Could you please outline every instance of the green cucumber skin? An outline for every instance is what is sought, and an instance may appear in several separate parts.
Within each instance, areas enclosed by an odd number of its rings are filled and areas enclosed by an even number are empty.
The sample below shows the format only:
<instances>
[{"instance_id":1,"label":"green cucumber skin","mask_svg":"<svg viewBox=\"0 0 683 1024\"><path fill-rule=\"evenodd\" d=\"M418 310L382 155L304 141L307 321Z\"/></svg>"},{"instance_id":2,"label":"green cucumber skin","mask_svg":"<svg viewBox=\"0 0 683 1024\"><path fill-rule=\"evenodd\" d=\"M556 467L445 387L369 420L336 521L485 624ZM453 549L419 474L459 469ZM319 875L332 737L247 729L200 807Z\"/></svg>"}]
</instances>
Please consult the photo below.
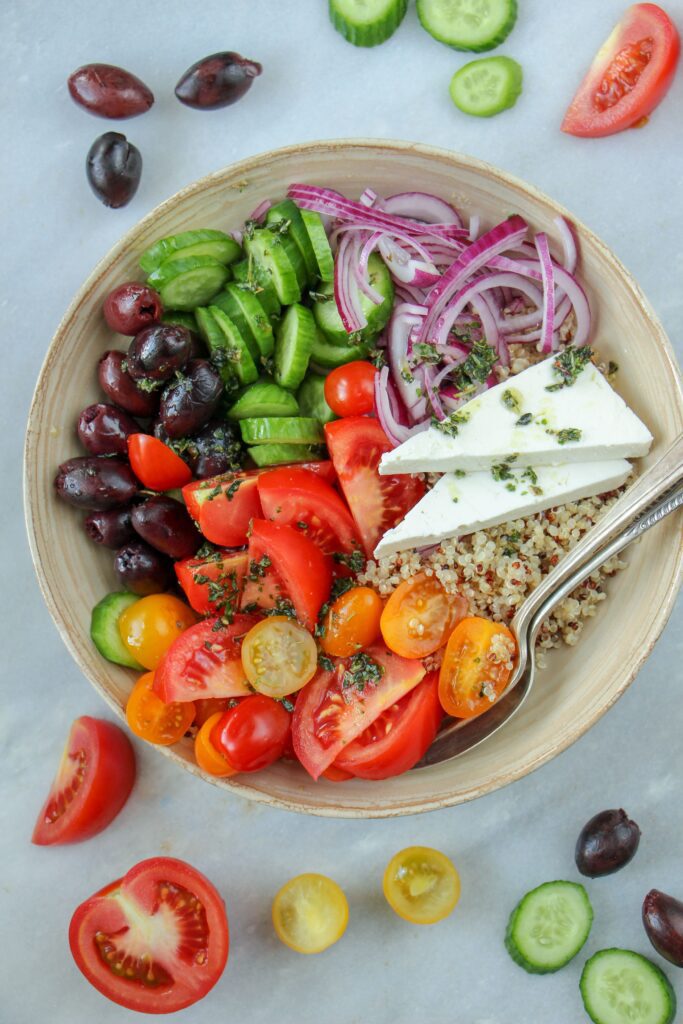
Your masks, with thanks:
<instances>
[{"instance_id":1,"label":"green cucumber skin","mask_svg":"<svg viewBox=\"0 0 683 1024\"><path fill-rule=\"evenodd\" d=\"M422 27L436 40L459 52L487 52L501 45L511 33L516 24L518 11L517 0L506 0L508 10L506 19L502 21L499 29L484 40L477 43L471 42L467 43L455 41L435 32L430 26L428 11L434 0L417 0L417 14Z\"/></svg>"},{"instance_id":2,"label":"green cucumber skin","mask_svg":"<svg viewBox=\"0 0 683 1024\"><path fill-rule=\"evenodd\" d=\"M324 393L325 377L308 373L297 393L297 398L299 406L299 412L301 416L314 418L325 424L338 418L327 403Z\"/></svg>"},{"instance_id":3,"label":"green cucumber skin","mask_svg":"<svg viewBox=\"0 0 683 1024\"><path fill-rule=\"evenodd\" d=\"M301 287L295 266L292 263L281 238L275 233L265 228L254 229L251 235L245 237L245 250L271 282L277 294L278 300L284 305L290 305L301 300Z\"/></svg>"},{"instance_id":4,"label":"green cucumber skin","mask_svg":"<svg viewBox=\"0 0 683 1024\"><path fill-rule=\"evenodd\" d=\"M247 290L241 289L234 283L228 283L225 289L233 298L243 317L248 331L255 344L260 355L266 357L272 354L274 347L274 337L272 324L259 298L253 293Z\"/></svg>"},{"instance_id":5,"label":"green cucumber skin","mask_svg":"<svg viewBox=\"0 0 683 1024\"><path fill-rule=\"evenodd\" d=\"M329 371L352 361L366 359L371 350L369 344L363 343L356 345L343 345L331 343L319 332L316 336L311 351L311 362L316 364L316 373L318 368L326 375Z\"/></svg>"},{"instance_id":6,"label":"green cucumber skin","mask_svg":"<svg viewBox=\"0 0 683 1024\"><path fill-rule=\"evenodd\" d=\"M579 986L584 1007L591 1020L596 1024L605 1024L604 1018L597 1016L592 1006L590 970L598 959L603 959L611 954L621 954L626 953L640 961L644 961L652 970L661 987L663 998L669 1009L668 1016L662 1017L652 1024L674 1024L677 1008L677 1000L675 992L668 978L658 965L648 958L636 952L615 947L611 947L597 952L587 960L582 971Z\"/></svg>"},{"instance_id":7,"label":"green cucumber skin","mask_svg":"<svg viewBox=\"0 0 683 1024\"><path fill-rule=\"evenodd\" d=\"M238 286L250 286L244 288L256 295L272 321L280 316L282 307L271 281L267 275L261 272L259 268L254 265L250 271L249 260L245 259L232 266L233 277Z\"/></svg>"},{"instance_id":8,"label":"green cucumber skin","mask_svg":"<svg viewBox=\"0 0 683 1024\"><path fill-rule=\"evenodd\" d=\"M320 422L312 418L296 417L253 417L240 419L240 428L245 445L256 446L262 444L284 444L289 446L300 444L308 446L324 443L324 435Z\"/></svg>"},{"instance_id":9,"label":"green cucumber skin","mask_svg":"<svg viewBox=\"0 0 683 1024\"><path fill-rule=\"evenodd\" d=\"M570 883L583 892L589 912L589 924L583 941L570 955L563 959L557 961L555 965L541 966L527 959L520 949L515 938L515 930L519 918L524 911L527 899L542 889L559 884L566 884L564 880L556 880L541 884L524 895L512 912L508 921L505 937L505 946L511 958L528 973L535 974L545 974L554 973L568 964L580 951L587 940L592 926L593 916L593 909L584 886L579 883Z\"/></svg>"},{"instance_id":10,"label":"green cucumber skin","mask_svg":"<svg viewBox=\"0 0 683 1024\"><path fill-rule=\"evenodd\" d=\"M223 334L223 344L215 347L231 350L238 356L227 364L242 385L246 385L255 382L258 378L258 369L244 338L238 328L224 310L215 306L210 306L209 311Z\"/></svg>"},{"instance_id":11,"label":"green cucumber skin","mask_svg":"<svg viewBox=\"0 0 683 1024\"><path fill-rule=\"evenodd\" d=\"M261 352L250 328L241 303L237 301L232 292L224 288L211 302L211 306L220 309L228 316L239 332L254 362L258 365L260 360Z\"/></svg>"},{"instance_id":12,"label":"green cucumber skin","mask_svg":"<svg viewBox=\"0 0 683 1024\"><path fill-rule=\"evenodd\" d=\"M143 667L128 651L120 637L118 630L118 621L123 611L139 600L139 596L126 591L108 593L92 610L91 617L90 636L95 646L101 655L111 662L129 668L144 671Z\"/></svg>"},{"instance_id":13,"label":"green cucumber skin","mask_svg":"<svg viewBox=\"0 0 683 1024\"><path fill-rule=\"evenodd\" d=\"M332 282L334 278L334 259L321 218L317 212L301 209L300 214L314 252L318 271L318 275L323 282Z\"/></svg>"},{"instance_id":14,"label":"green cucumber skin","mask_svg":"<svg viewBox=\"0 0 683 1024\"><path fill-rule=\"evenodd\" d=\"M183 312L191 312L197 307L207 305L223 287L230 275L230 270L223 264L208 256L195 256L175 259L163 263L147 277L147 284L157 290L165 308L173 308ZM199 275L200 283L192 287L189 295L182 294L184 282L191 276Z\"/></svg>"},{"instance_id":15,"label":"green cucumber skin","mask_svg":"<svg viewBox=\"0 0 683 1024\"><path fill-rule=\"evenodd\" d=\"M306 271L306 283L312 284L318 279L318 267L314 251L298 207L292 200L285 199L269 209L266 215L266 223L269 227L283 220L290 220L289 234L297 247L304 262Z\"/></svg>"},{"instance_id":16,"label":"green cucumber skin","mask_svg":"<svg viewBox=\"0 0 683 1024\"><path fill-rule=\"evenodd\" d=\"M226 339L224 334L209 309L200 307L195 310L195 314L199 335L205 343L210 354L226 348ZM235 387L238 380L232 362L225 362L219 369L220 376L226 386L226 391Z\"/></svg>"},{"instance_id":17,"label":"green cucumber skin","mask_svg":"<svg viewBox=\"0 0 683 1024\"><path fill-rule=\"evenodd\" d=\"M312 462L319 461L323 456L321 447L273 443L256 446L246 449L249 455L258 467L284 465L292 463Z\"/></svg>"},{"instance_id":18,"label":"green cucumber skin","mask_svg":"<svg viewBox=\"0 0 683 1024\"><path fill-rule=\"evenodd\" d=\"M198 327L195 315L191 312L175 310L168 310L161 316L161 323L182 326L196 334L198 333Z\"/></svg>"},{"instance_id":19,"label":"green cucumber skin","mask_svg":"<svg viewBox=\"0 0 683 1024\"><path fill-rule=\"evenodd\" d=\"M473 60L462 67L453 75L449 88L450 99L460 111L470 116L490 118L514 106L522 92L523 84L523 72L521 66L511 58L499 56ZM472 97L467 95L465 84L469 76L482 69L483 65L496 65L497 69L504 68L506 79L498 97L489 101L488 106L473 102Z\"/></svg>"},{"instance_id":20,"label":"green cucumber skin","mask_svg":"<svg viewBox=\"0 0 683 1024\"><path fill-rule=\"evenodd\" d=\"M291 392L282 388L271 379L263 378L248 387L237 399L227 412L228 418L236 420L258 417L287 416L298 416L300 411L298 401Z\"/></svg>"},{"instance_id":21,"label":"green cucumber skin","mask_svg":"<svg viewBox=\"0 0 683 1024\"><path fill-rule=\"evenodd\" d=\"M316 329L313 315L309 309L299 304L293 304L286 312L279 325L276 338L274 378L279 385L290 390L296 390L302 382L307 371L312 349L316 336Z\"/></svg>"},{"instance_id":22,"label":"green cucumber skin","mask_svg":"<svg viewBox=\"0 0 683 1024\"><path fill-rule=\"evenodd\" d=\"M148 274L161 265L167 258L184 250L193 250L184 253L185 256L208 255L226 264L232 263L242 255L241 247L232 237L221 231L214 229L197 229L159 239L143 253L139 261L140 268ZM202 253L195 250L205 245L208 251Z\"/></svg>"},{"instance_id":23,"label":"green cucumber skin","mask_svg":"<svg viewBox=\"0 0 683 1024\"><path fill-rule=\"evenodd\" d=\"M348 42L355 46L368 48L381 44L391 37L400 25L406 13L408 5L408 0L394 0L384 16L373 23L363 24L354 23L350 20L339 10L335 0L329 0L329 16L334 27L343 37Z\"/></svg>"}]
</instances>

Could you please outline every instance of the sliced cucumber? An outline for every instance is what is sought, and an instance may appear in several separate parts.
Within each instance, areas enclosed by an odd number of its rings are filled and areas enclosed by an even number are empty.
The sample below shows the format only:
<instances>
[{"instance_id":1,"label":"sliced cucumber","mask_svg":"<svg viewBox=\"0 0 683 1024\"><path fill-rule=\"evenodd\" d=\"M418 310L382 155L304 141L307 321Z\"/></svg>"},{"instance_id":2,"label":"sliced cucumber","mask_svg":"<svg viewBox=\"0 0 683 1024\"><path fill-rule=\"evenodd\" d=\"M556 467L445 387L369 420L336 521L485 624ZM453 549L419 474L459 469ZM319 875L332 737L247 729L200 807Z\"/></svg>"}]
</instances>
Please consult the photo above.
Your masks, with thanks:
<instances>
[{"instance_id":1,"label":"sliced cucumber","mask_svg":"<svg viewBox=\"0 0 683 1024\"><path fill-rule=\"evenodd\" d=\"M233 276L237 285L245 290L253 292L258 298L271 319L279 317L281 310L281 305L271 279L253 260L246 259L232 265Z\"/></svg>"},{"instance_id":2,"label":"sliced cucumber","mask_svg":"<svg viewBox=\"0 0 683 1024\"><path fill-rule=\"evenodd\" d=\"M326 283L319 290L321 295L327 298L314 301L313 312L317 324L329 340L334 343L346 345L351 341L362 341L380 332L390 318L394 299L394 288L390 273L380 256L373 252L368 263L369 280L372 286L383 296L383 301L377 306L362 292L359 304L367 320L367 326L355 333L352 337L346 332L337 308L332 283Z\"/></svg>"},{"instance_id":3,"label":"sliced cucumber","mask_svg":"<svg viewBox=\"0 0 683 1024\"><path fill-rule=\"evenodd\" d=\"M242 251L240 246L232 237L221 231L212 229L200 229L180 233L158 240L142 254L139 264L145 273L151 273L173 254L182 252L182 256L209 256L226 265L240 258Z\"/></svg>"},{"instance_id":4,"label":"sliced cucumber","mask_svg":"<svg viewBox=\"0 0 683 1024\"><path fill-rule=\"evenodd\" d=\"M322 423L330 422L337 418L327 402L324 395L325 377L308 373L297 393L297 398L299 406L299 412L301 416L314 418Z\"/></svg>"},{"instance_id":5,"label":"sliced cucumber","mask_svg":"<svg viewBox=\"0 0 683 1024\"><path fill-rule=\"evenodd\" d=\"M505 942L508 951L513 960L530 973L551 973L565 966L579 951L587 940L592 925L593 911L585 888L578 883L566 881L551 881L543 884L527 893L513 911L509 919Z\"/></svg>"},{"instance_id":6,"label":"sliced cucumber","mask_svg":"<svg viewBox=\"0 0 683 1024\"><path fill-rule=\"evenodd\" d=\"M266 219L266 229L279 239L295 272L299 288L303 289L308 282L307 270L303 255L292 234L290 221L279 216L269 220L267 214Z\"/></svg>"},{"instance_id":7,"label":"sliced cucumber","mask_svg":"<svg viewBox=\"0 0 683 1024\"><path fill-rule=\"evenodd\" d=\"M276 335L274 378L280 386L294 390L299 387L306 373L316 335L316 329L314 319L310 310L299 304L294 304L288 308L278 328Z\"/></svg>"},{"instance_id":8,"label":"sliced cucumber","mask_svg":"<svg viewBox=\"0 0 683 1024\"><path fill-rule=\"evenodd\" d=\"M266 225L276 230L288 224L288 232L298 249L305 266L307 283L312 283L318 279L318 266L313 248L299 209L292 200L286 199L271 207L268 211L266 217Z\"/></svg>"},{"instance_id":9,"label":"sliced cucumber","mask_svg":"<svg viewBox=\"0 0 683 1024\"><path fill-rule=\"evenodd\" d=\"M262 378L244 390L227 412L229 418L239 420L256 417L298 416L300 410L297 400L291 392L282 388L269 378Z\"/></svg>"},{"instance_id":10,"label":"sliced cucumber","mask_svg":"<svg viewBox=\"0 0 683 1024\"><path fill-rule=\"evenodd\" d=\"M522 92L523 73L520 65L512 58L497 56L474 60L465 65L454 74L450 84L450 95L453 102L461 111L469 115L480 117L491 117L513 106Z\"/></svg>"},{"instance_id":11,"label":"sliced cucumber","mask_svg":"<svg viewBox=\"0 0 683 1024\"><path fill-rule=\"evenodd\" d=\"M392 35L401 23L405 15L408 4L407 0L329 0L329 12L332 23L337 30L348 42L361 47L371 47L382 43Z\"/></svg>"},{"instance_id":12,"label":"sliced cucumber","mask_svg":"<svg viewBox=\"0 0 683 1024\"><path fill-rule=\"evenodd\" d=\"M163 263L148 276L147 283L158 291L164 306L182 311L193 311L197 306L206 306L221 289L230 275L228 268L223 264L209 256L191 256L172 260Z\"/></svg>"},{"instance_id":13,"label":"sliced cucumber","mask_svg":"<svg viewBox=\"0 0 683 1024\"><path fill-rule=\"evenodd\" d=\"M324 374L333 369L352 361L366 358L370 351L370 346L364 342L354 345L331 344L319 330L314 340L311 350L311 365L315 373L319 371Z\"/></svg>"},{"instance_id":14,"label":"sliced cucumber","mask_svg":"<svg viewBox=\"0 0 683 1024\"><path fill-rule=\"evenodd\" d=\"M334 258L321 217L317 212L301 209L300 214L309 238L316 259L318 274L322 281L327 282L333 281L334 273Z\"/></svg>"},{"instance_id":15,"label":"sliced cucumber","mask_svg":"<svg viewBox=\"0 0 683 1024\"><path fill-rule=\"evenodd\" d=\"M198 333L205 343L214 360L219 367L220 373L224 383L229 384L237 379L231 363L227 358L222 358L220 353L225 354L225 335L208 309L200 307L194 310ZM215 357L218 352L218 358Z\"/></svg>"},{"instance_id":16,"label":"sliced cucumber","mask_svg":"<svg viewBox=\"0 0 683 1024\"><path fill-rule=\"evenodd\" d=\"M282 236L265 228L260 228L245 237L245 249L249 256L272 283L280 302L286 306L301 299L301 284L297 275L297 271L290 259Z\"/></svg>"},{"instance_id":17,"label":"sliced cucumber","mask_svg":"<svg viewBox=\"0 0 683 1024\"><path fill-rule=\"evenodd\" d=\"M231 296L240 310L248 330L256 345L260 354L265 357L272 354L274 347L274 337L272 324L264 308L257 295L248 290L242 289L233 282L226 285L225 292Z\"/></svg>"},{"instance_id":18,"label":"sliced cucumber","mask_svg":"<svg viewBox=\"0 0 683 1024\"><path fill-rule=\"evenodd\" d=\"M594 1024L673 1024L676 1014L676 997L670 982L662 970L649 959L635 952L616 948L598 951L585 963L580 981L580 989L585 1009Z\"/></svg>"},{"instance_id":19,"label":"sliced cucumber","mask_svg":"<svg viewBox=\"0 0 683 1024\"><path fill-rule=\"evenodd\" d=\"M193 313L175 310L166 310L161 317L161 322L167 324L182 326L195 333L198 333L198 327L196 319Z\"/></svg>"},{"instance_id":20,"label":"sliced cucumber","mask_svg":"<svg viewBox=\"0 0 683 1024\"><path fill-rule=\"evenodd\" d=\"M254 362L258 365L261 357L261 352L252 332L244 312L242 303L238 301L233 293L225 289L215 296L211 305L220 309L226 314L238 329L247 347Z\"/></svg>"},{"instance_id":21,"label":"sliced cucumber","mask_svg":"<svg viewBox=\"0 0 683 1024\"><path fill-rule=\"evenodd\" d=\"M248 445L275 444L298 445L316 445L324 442L324 436L321 424L317 419L301 417L263 417L245 418L240 421L240 427L243 441Z\"/></svg>"},{"instance_id":22,"label":"sliced cucumber","mask_svg":"<svg viewBox=\"0 0 683 1024\"><path fill-rule=\"evenodd\" d=\"M143 666L131 655L121 639L118 623L122 612L140 599L138 595L124 591L110 593L99 602L92 610L90 632L91 638L97 649L107 660L125 667L142 670Z\"/></svg>"},{"instance_id":23,"label":"sliced cucumber","mask_svg":"<svg viewBox=\"0 0 683 1024\"><path fill-rule=\"evenodd\" d=\"M422 0L417 0L417 13L423 27L433 38L458 50L479 52L493 49L505 40L514 27L517 17L517 0Z\"/></svg>"},{"instance_id":24,"label":"sliced cucumber","mask_svg":"<svg viewBox=\"0 0 683 1024\"><path fill-rule=\"evenodd\" d=\"M222 374L224 366L228 378L232 372L243 386L257 381L259 374L258 369L243 335L228 315L220 307L210 306L209 311L222 333L222 344L217 345L216 349L212 349L215 361L217 352L226 352L224 361L220 368ZM211 346L211 339L206 341Z\"/></svg>"},{"instance_id":25,"label":"sliced cucumber","mask_svg":"<svg viewBox=\"0 0 683 1024\"><path fill-rule=\"evenodd\" d=\"M257 466L261 467L303 462L318 461L322 456L322 450L318 447L312 447L295 444L264 444L247 449L248 454Z\"/></svg>"}]
</instances>

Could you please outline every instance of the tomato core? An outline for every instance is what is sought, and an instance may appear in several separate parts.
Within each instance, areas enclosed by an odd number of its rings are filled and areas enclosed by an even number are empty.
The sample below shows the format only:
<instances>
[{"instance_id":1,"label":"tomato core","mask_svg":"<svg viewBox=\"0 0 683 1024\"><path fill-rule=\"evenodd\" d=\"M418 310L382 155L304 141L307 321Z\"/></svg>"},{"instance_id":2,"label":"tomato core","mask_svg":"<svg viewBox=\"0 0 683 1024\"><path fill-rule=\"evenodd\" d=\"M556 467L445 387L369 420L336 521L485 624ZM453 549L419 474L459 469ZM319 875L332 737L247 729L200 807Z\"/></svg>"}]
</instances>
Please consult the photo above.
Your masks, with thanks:
<instances>
[{"instance_id":1,"label":"tomato core","mask_svg":"<svg viewBox=\"0 0 683 1024\"><path fill-rule=\"evenodd\" d=\"M61 789L50 801L44 811L44 819L46 824L52 824L64 814L79 791L85 777L87 762L86 752L83 748L77 751L66 753L60 768L60 777Z\"/></svg>"},{"instance_id":2,"label":"tomato core","mask_svg":"<svg viewBox=\"0 0 683 1024\"><path fill-rule=\"evenodd\" d=\"M626 95L636 87L644 70L649 63L654 52L655 40L651 37L646 37L620 50L611 61L604 75L599 88L594 97L594 106L601 112L616 105Z\"/></svg>"}]
</instances>

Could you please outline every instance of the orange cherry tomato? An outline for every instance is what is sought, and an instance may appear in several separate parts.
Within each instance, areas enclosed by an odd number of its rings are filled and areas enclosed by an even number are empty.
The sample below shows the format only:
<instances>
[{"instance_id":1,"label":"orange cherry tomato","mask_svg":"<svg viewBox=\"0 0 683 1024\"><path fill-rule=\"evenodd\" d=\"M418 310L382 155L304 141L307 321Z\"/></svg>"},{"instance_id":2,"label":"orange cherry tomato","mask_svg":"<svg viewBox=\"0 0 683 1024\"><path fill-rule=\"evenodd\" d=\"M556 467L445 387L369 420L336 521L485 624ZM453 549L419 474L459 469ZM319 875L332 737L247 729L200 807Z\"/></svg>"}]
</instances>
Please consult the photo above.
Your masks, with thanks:
<instances>
[{"instance_id":1,"label":"orange cherry tomato","mask_svg":"<svg viewBox=\"0 0 683 1024\"><path fill-rule=\"evenodd\" d=\"M163 656L180 634L197 622L199 618L189 606L175 596L163 593L145 596L124 610L119 619L119 631L124 645L142 666L151 670L156 669Z\"/></svg>"},{"instance_id":2,"label":"orange cherry tomato","mask_svg":"<svg viewBox=\"0 0 683 1024\"><path fill-rule=\"evenodd\" d=\"M218 777L226 777L236 773L222 753L211 743L211 732L222 717L223 711L217 711L203 723L196 736L194 746L195 759L199 767L209 774Z\"/></svg>"},{"instance_id":3,"label":"orange cherry tomato","mask_svg":"<svg viewBox=\"0 0 683 1024\"><path fill-rule=\"evenodd\" d=\"M381 629L384 640L389 649L405 658L424 658L444 645L456 624L467 614L467 600L458 595L448 593L437 578L421 572L401 583L391 595L381 616Z\"/></svg>"},{"instance_id":4,"label":"orange cherry tomato","mask_svg":"<svg viewBox=\"0 0 683 1024\"><path fill-rule=\"evenodd\" d=\"M187 464L167 445L159 439L151 435L139 433L130 435L128 439L128 453L131 466L135 475L145 487L153 490L162 491L183 487L191 481L192 473Z\"/></svg>"},{"instance_id":5,"label":"orange cherry tomato","mask_svg":"<svg viewBox=\"0 0 683 1024\"><path fill-rule=\"evenodd\" d=\"M381 598L374 590L368 587L354 587L343 594L333 603L324 620L324 633L320 640L320 645L325 654L336 657L348 657L370 646L378 638L383 605Z\"/></svg>"},{"instance_id":6,"label":"orange cherry tomato","mask_svg":"<svg viewBox=\"0 0 683 1024\"><path fill-rule=\"evenodd\" d=\"M468 617L461 620L453 631L447 646L439 677L439 699L446 713L459 718L474 717L489 709L505 689L510 677L516 654L516 642L513 634L505 625L480 617Z\"/></svg>"},{"instance_id":7,"label":"orange cherry tomato","mask_svg":"<svg viewBox=\"0 0 683 1024\"><path fill-rule=\"evenodd\" d=\"M166 704L153 692L154 672L147 672L138 679L128 699L126 707L126 716L129 727L139 737L151 743L159 745L171 745L179 741L189 728L195 716L195 708L192 702Z\"/></svg>"}]
</instances>

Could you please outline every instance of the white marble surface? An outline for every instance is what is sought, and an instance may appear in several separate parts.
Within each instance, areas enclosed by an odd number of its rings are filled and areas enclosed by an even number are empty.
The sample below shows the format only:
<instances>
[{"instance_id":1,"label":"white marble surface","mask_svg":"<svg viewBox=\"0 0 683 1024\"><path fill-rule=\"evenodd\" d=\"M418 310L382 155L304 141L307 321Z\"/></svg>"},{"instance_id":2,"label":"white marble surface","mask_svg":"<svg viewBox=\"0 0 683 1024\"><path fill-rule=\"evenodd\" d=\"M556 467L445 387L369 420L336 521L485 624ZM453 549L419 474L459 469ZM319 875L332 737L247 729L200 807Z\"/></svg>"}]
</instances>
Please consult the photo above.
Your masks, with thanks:
<instances>
[{"instance_id":1,"label":"white marble surface","mask_svg":"<svg viewBox=\"0 0 683 1024\"><path fill-rule=\"evenodd\" d=\"M521 0L519 24L503 50L524 64L525 90L515 110L488 122L467 119L449 105L448 78L467 59L435 43L419 29L413 9L395 38L375 51L355 51L330 29L323 0L205 0L201 3L5 0L0 17L3 130L0 188L3 204L2 300L2 478L5 482L2 546L3 697L0 712L3 793L0 802L0 1024L118 1022L139 1019L101 998L79 975L67 950L66 927L75 904L143 857L165 852L187 859L207 873L227 897L233 942L228 970L212 994L183 1017L193 1023L391 1024L427 1020L434 1024L575 1024L584 1019L577 988L583 956L555 977L529 977L509 960L501 942L508 911L525 889L553 877L576 877L571 851L583 820L602 807L624 805L644 830L639 856L622 874L589 884L597 919L586 952L614 944L650 951L638 918L642 895L654 885L683 896L682 732L680 711L681 607L630 692L587 736L539 773L473 804L416 818L374 822L320 820L257 807L202 784L138 743L139 779L129 804L109 830L80 847L45 849L29 846L29 835L71 720L79 714L107 715L106 709L72 663L45 609L32 570L22 522L20 468L23 430L32 387L52 332L77 286L114 241L154 205L191 180L248 154L304 139L361 136L395 137L440 144L485 158L533 182L576 212L610 244L640 281L681 351L683 146L680 134L683 74L647 128L598 142L580 141L559 134L559 120L583 70L625 5L623 0ZM122 127L144 153L144 177L138 194L126 210L108 211L90 195L82 170L92 138L111 127L74 107L66 93L66 77L73 68L92 59L123 64L143 77L158 96L152 112ZM269 924L270 901L281 882L304 869L329 873L346 888L351 906L351 923L342 943L317 959L300 957L277 943ZM420 930L401 921L384 905L379 884L385 863L396 850L413 842L434 845L451 854L462 874L463 896L455 915L439 926ZM221 113L195 113L178 105L171 92L176 79L191 62L218 49L235 49L264 63L265 73L242 103ZM683 28L683 0L666 4ZM673 967L668 971L683 999L681 978Z\"/></svg>"}]
</instances>

